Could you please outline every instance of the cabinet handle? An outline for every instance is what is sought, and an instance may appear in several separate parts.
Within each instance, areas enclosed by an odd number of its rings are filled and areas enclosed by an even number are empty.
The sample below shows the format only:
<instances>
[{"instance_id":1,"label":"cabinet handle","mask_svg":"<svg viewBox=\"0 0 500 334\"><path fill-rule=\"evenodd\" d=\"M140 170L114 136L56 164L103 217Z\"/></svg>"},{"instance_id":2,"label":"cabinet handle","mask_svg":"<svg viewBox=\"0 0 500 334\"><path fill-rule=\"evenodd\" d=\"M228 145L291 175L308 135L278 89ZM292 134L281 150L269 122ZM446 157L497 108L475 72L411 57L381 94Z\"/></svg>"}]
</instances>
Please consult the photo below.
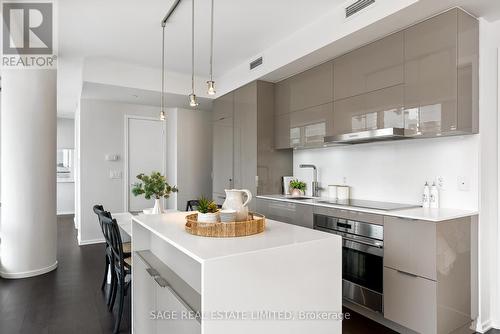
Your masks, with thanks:
<instances>
[{"instance_id":1,"label":"cabinet handle","mask_svg":"<svg viewBox=\"0 0 500 334\"><path fill-rule=\"evenodd\" d=\"M155 276L154 279L159 286L163 288L164 288L168 287L168 283L163 277L159 276Z\"/></svg>"},{"instance_id":2,"label":"cabinet handle","mask_svg":"<svg viewBox=\"0 0 500 334\"><path fill-rule=\"evenodd\" d=\"M398 273L408 276L415 278L416 278L420 276L414 274L399 270L396 270Z\"/></svg>"},{"instance_id":3,"label":"cabinet handle","mask_svg":"<svg viewBox=\"0 0 500 334\"><path fill-rule=\"evenodd\" d=\"M151 277L153 277L160 276L159 272L155 269L150 267L151 268L147 268L146 270Z\"/></svg>"}]
</instances>

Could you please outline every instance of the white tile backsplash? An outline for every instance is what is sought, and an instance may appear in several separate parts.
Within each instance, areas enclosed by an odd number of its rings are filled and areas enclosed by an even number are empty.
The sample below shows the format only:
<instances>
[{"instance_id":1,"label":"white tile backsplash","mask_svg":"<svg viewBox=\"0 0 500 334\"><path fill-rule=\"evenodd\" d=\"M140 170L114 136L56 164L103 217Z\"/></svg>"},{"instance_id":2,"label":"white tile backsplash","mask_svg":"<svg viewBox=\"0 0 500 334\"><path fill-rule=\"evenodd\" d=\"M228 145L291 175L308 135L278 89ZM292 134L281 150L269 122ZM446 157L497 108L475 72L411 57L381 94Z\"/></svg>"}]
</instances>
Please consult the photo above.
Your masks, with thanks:
<instances>
[{"instance_id":1,"label":"white tile backsplash","mask_svg":"<svg viewBox=\"0 0 500 334\"><path fill-rule=\"evenodd\" d=\"M442 177L443 187L440 194L441 208L456 208L478 210L479 148L479 135L407 140L315 149L311 150L294 150L294 175L300 179L308 182L308 195L311 190L312 173L311 169L299 169L299 163L312 163L318 167L318 178L321 186L325 188L330 184L343 184L344 179L351 188L351 198L408 203L420 203L423 186L426 181L432 182ZM459 181L464 179L468 180L468 187L459 187ZM322 195L327 196L328 192L324 189Z\"/></svg>"}]
</instances>

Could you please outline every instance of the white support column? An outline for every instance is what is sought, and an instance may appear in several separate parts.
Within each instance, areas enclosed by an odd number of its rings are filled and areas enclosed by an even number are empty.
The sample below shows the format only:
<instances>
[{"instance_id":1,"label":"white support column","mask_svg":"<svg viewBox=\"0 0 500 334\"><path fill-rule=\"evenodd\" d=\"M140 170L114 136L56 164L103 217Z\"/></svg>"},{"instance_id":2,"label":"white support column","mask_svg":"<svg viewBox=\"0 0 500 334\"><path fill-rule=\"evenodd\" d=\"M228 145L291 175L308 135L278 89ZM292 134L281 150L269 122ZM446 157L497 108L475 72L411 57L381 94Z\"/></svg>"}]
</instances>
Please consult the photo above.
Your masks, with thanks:
<instances>
[{"instance_id":1,"label":"white support column","mask_svg":"<svg viewBox=\"0 0 500 334\"><path fill-rule=\"evenodd\" d=\"M1 241L0 276L7 278L19 278L35 276L51 271L57 267L56 182L56 69L3 69L2 74L1 126L1 210L0 231Z\"/></svg>"}]
</instances>

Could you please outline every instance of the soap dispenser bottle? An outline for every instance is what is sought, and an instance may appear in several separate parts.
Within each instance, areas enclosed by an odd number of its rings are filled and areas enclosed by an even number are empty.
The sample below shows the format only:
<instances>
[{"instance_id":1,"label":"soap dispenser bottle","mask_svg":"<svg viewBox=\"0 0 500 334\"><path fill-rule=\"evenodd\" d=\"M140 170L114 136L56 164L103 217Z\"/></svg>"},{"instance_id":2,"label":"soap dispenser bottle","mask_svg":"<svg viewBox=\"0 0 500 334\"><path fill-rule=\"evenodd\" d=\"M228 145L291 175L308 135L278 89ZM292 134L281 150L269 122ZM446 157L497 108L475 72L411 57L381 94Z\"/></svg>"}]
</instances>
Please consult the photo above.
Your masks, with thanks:
<instances>
[{"instance_id":1,"label":"soap dispenser bottle","mask_svg":"<svg viewBox=\"0 0 500 334\"><path fill-rule=\"evenodd\" d=\"M431 185L430 194L430 208L439 208L439 190L434 181L432 187Z\"/></svg>"},{"instance_id":2,"label":"soap dispenser bottle","mask_svg":"<svg viewBox=\"0 0 500 334\"><path fill-rule=\"evenodd\" d=\"M429 208L430 206L430 188L428 182L426 182L424 186L422 199L423 207L425 208Z\"/></svg>"}]
</instances>

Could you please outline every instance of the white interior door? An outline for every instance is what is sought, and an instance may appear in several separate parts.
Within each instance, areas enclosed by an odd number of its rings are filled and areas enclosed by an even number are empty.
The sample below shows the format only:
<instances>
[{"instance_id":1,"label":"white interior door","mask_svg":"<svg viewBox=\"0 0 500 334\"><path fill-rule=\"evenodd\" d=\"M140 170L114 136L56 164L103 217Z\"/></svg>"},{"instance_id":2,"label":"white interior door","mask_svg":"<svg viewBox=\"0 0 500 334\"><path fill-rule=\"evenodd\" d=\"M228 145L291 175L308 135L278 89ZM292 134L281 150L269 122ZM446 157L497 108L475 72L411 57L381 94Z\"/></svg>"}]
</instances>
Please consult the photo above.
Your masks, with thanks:
<instances>
[{"instance_id":1,"label":"white interior door","mask_svg":"<svg viewBox=\"0 0 500 334\"><path fill-rule=\"evenodd\" d=\"M126 117L126 123L127 145L126 149L127 155L127 168L126 172L127 192L126 199L128 212L141 211L146 208L151 208L154 204L153 200L147 200L142 196L135 197L131 191L133 184L138 182L136 176L141 173L150 174L154 171L160 172L165 176L166 137L165 122L152 118Z\"/></svg>"}]
</instances>

